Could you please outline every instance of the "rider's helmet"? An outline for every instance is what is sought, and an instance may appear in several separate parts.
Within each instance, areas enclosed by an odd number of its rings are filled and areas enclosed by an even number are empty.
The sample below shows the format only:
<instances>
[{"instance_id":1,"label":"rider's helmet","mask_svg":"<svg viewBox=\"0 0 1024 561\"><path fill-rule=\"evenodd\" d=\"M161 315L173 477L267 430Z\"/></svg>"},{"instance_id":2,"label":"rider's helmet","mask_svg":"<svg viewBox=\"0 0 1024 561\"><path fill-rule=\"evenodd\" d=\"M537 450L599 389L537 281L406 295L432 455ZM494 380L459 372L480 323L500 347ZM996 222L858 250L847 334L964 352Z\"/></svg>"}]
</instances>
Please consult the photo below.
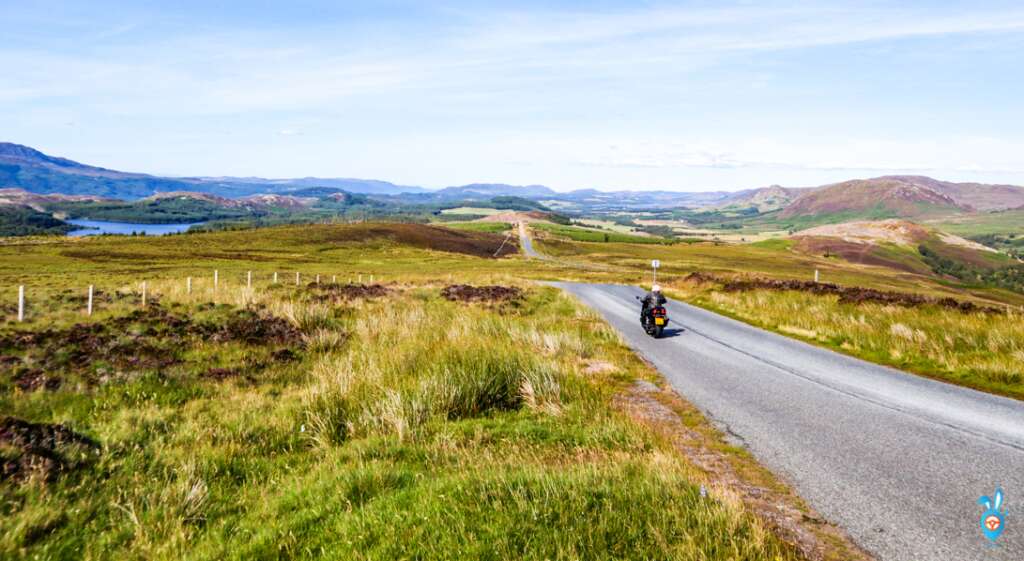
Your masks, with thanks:
<instances>
[{"instance_id":1,"label":"rider's helmet","mask_svg":"<svg viewBox=\"0 0 1024 561\"><path fill-rule=\"evenodd\" d=\"M655 284L653 286L652 284L651 292L655 293L659 293L661 292L661 288L660 285L656 284Z\"/></svg>"}]
</instances>

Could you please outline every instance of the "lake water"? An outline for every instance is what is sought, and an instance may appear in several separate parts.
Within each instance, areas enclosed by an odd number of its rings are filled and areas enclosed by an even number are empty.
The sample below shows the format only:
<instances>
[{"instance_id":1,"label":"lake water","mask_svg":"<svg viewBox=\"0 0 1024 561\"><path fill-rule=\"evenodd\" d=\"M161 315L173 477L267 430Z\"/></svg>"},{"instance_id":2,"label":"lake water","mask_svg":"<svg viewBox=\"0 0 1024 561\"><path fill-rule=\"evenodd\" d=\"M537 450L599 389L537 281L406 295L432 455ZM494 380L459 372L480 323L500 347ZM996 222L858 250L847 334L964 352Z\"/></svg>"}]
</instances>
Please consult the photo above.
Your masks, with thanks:
<instances>
[{"instance_id":1,"label":"lake water","mask_svg":"<svg viewBox=\"0 0 1024 561\"><path fill-rule=\"evenodd\" d=\"M157 236L186 231L193 225L202 224L204 222L180 224L150 224L115 222L110 222L81 219L64 220L70 224L84 228L68 232L67 236L84 236L104 234L114 234L129 235L134 232Z\"/></svg>"}]
</instances>

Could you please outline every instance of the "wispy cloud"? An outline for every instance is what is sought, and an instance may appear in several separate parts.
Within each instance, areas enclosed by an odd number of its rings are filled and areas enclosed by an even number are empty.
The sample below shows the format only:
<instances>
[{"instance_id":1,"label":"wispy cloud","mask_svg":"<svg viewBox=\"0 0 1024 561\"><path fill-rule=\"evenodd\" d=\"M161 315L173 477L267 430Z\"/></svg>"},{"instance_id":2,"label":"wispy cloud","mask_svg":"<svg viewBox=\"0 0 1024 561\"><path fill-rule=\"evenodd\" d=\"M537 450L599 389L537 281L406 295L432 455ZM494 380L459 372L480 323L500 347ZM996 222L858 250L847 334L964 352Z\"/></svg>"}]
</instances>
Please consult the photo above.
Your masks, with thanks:
<instances>
[{"instance_id":1,"label":"wispy cloud","mask_svg":"<svg viewBox=\"0 0 1024 561\"><path fill-rule=\"evenodd\" d=\"M273 17L271 12L244 24L178 10L173 16L132 6L123 16L91 10L89 4L48 19L39 9L27 16L0 48L0 117L10 134L30 136L54 122L76 121L83 146L139 135L155 144L188 141L234 135L234 144L271 138L280 157L272 174L307 174L305 167L326 160L376 173L400 162L408 182L444 184L462 172L492 177L517 161L515 173L543 173L524 182L599 182L611 170L623 170L620 181L657 176L662 184L716 173L744 179L771 172L928 171L1015 173L1024 133L1006 128L985 96L938 99L951 82L944 64L924 68L922 58L969 45L974 58L1010 56L1024 34L1024 6L923 6L900 3L747 3L660 7L623 6L611 9L441 7L397 22L392 12L320 20ZM1023 85L1020 61L970 79L989 99ZM252 154L254 147L208 141L200 151L216 163L227 161L231 150ZM923 77L919 91L905 86L904 72ZM971 134L995 139L983 145L960 142ZM997 71L1002 88L985 79ZM335 174L352 175L358 171L338 168ZM987 123L973 114L989 110Z\"/></svg>"}]
</instances>

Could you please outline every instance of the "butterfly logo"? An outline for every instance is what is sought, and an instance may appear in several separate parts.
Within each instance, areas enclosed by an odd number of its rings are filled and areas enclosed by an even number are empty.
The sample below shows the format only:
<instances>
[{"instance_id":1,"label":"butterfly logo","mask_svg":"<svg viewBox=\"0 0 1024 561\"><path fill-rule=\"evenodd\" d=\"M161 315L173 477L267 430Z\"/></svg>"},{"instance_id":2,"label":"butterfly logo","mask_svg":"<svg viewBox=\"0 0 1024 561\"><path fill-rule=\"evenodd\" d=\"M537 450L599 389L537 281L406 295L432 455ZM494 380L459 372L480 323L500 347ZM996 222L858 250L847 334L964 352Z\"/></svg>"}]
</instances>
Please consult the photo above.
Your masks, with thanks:
<instances>
[{"instance_id":1,"label":"butterfly logo","mask_svg":"<svg viewBox=\"0 0 1024 561\"><path fill-rule=\"evenodd\" d=\"M980 524L982 531L986 538L993 542L995 542L1003 532L1005 525L1006 509L1003 505L1004 499L1002 488L997 488L993 497L983 496L978 499L978 504L982 505L985 509L980 518Z\"/></svg>"}]
</instances>

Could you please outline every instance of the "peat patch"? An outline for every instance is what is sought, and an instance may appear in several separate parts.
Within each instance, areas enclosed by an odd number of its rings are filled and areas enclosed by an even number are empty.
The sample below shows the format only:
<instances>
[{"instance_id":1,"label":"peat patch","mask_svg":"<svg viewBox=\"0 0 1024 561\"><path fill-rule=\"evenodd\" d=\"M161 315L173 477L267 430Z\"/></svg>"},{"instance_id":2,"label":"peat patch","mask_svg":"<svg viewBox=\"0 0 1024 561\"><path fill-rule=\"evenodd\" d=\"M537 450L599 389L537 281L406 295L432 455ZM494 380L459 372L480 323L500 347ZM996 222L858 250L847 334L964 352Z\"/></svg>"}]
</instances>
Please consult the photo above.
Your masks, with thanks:
<instances>
[{"instance_id":1,"label":"peat patch","mask_svg":"<svg viewBox=\"0 0 1024 561\"><path fill-rule=\"evenodd\" d=\"M29 478L33 474L40 474L43 480L51 481L62 473L74 470L88 462L91 452L97 451L100 447L99 443L60 424L35 423L8 416L1 416L0 421L0 481L12 480L19 481Z\"/></svg>"},{"instance_id":2,"label":"peat patch","mask_svg":"<svg viewBox=\"0 0 1024 561\"><path fill-rule=\"evenodd\" d=\"M379 284L368 284L310 283L306 288L313 293L313 299L322 302L335 302L359 299L371 299L384 297L391 293L391 289Z\"/></svg>"},{"instance_id":3,"label":"peat patch","mask_svg":"<svg viewBox=\"0 0 1024 561\"><path fill-rule=\"evenodd\" d=\"M497 285L476 286L461 284L447 286L441 290L441 296L449 301L495 303L511 302L521 300L524 296L524 292L521 288Z\"/></svg>"},{"instance_id":4,"label":"peat patch","mask_svg":"<svg viewBox=\"0 0 1024 561\"><path fill-rule=\"evenodd\" d=\"M247 365L257 371L270 363L294 360L297 350L305 347L302 333L288 321L251 308L212 313L212 318L198 320L187 314L174 312L155 304L126 314L90 323L80 323L64 328L48 328L37 331L0 331L0 374L6 374L13 384L24 392L42 389L54 390L60 387L68 375L76 375L88 385L97 385L120 373L159 372L169 367L187 363L186 351L201 341L216 343L238 343L253 347L268 348L269 360ZM211 376L220 380L224 376Z\"/></svg>"}]
</instances>

